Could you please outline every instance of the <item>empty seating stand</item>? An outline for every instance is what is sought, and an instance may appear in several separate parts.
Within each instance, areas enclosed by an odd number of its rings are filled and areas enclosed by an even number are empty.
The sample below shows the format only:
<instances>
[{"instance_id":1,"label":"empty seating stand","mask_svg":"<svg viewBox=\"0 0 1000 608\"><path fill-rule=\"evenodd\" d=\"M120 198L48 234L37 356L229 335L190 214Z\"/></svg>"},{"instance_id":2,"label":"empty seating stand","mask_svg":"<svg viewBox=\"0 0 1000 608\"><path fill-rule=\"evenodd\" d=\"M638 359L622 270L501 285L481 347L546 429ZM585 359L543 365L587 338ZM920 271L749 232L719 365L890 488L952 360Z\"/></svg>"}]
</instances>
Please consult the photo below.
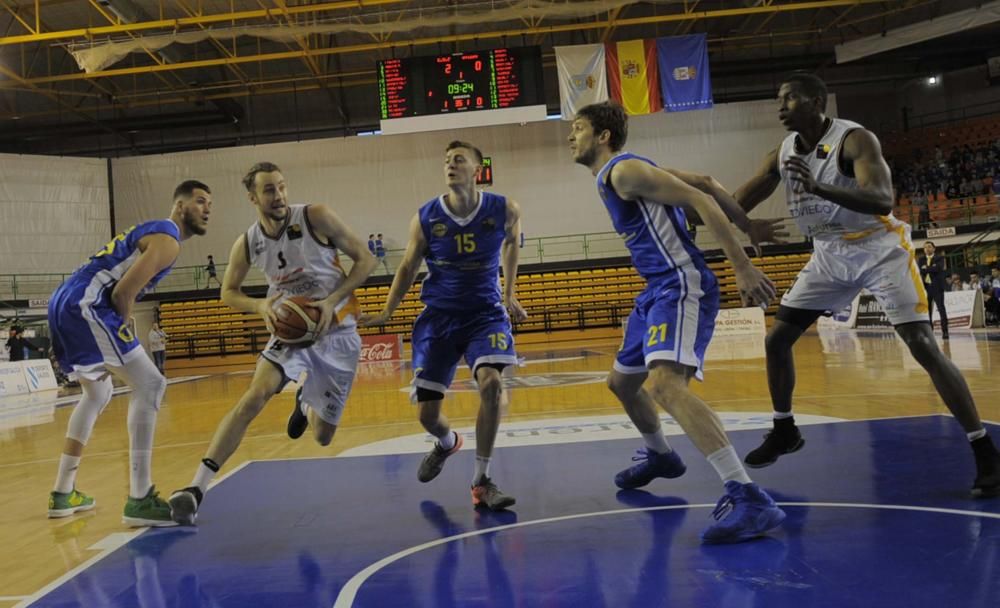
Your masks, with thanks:
<instances>
[{"instance_id":1,"label":"empty seating stand","mask_svg":"<svg viewBox=\"0 0 1000 608\"><path fill-rule=\"evenodd\" d=\"M557 331L619 326L631 310L634 298L646 285L630 266L520 274L518 281L518 298L530 317L514 329L518 332ZM168 357L173 358L260 352L269 338L263 322L258 316L234 311L218 300L202 299L189 301L163 303L160 307L160 324L169 336ZM780 293L787 289L810 256L809 252L771 256L754 260L776 284ZM387 325L380 328L361 328L360 333L400 333L407 340L414 321L424 305L419 301L419 284L415 284L408 293ZM740 302L732 267L726 260L708 263L720 282L722 308L738 307ZM355 293L364 313L377 313L386 301L389 285L360 287ZM772 313L778 308L776 301L767 312Z\"/></svg>"}]
</instances>

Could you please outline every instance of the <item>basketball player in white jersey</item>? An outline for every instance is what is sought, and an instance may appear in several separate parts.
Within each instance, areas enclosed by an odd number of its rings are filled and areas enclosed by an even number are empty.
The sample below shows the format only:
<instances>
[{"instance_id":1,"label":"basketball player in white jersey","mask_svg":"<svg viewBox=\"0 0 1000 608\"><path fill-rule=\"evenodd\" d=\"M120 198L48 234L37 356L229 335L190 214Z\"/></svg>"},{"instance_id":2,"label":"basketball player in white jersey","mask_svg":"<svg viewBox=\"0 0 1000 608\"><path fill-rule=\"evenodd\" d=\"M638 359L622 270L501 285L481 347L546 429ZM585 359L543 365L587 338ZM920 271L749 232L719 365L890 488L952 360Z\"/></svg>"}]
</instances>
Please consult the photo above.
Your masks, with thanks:
<instances>
[{"instance_id":1,"label":"basketball player in white jersey","mask_svg":"<svg viewBox=\"0 0 1000 608\"><path fill-rule=\"evenodd\" d=\"M969 437L978 472L971 491L977 496L1000 496L1000 455L983 427L968 386L955 365L938 348L928 318L928 304L909 234L910 226L892 217L893 196L890 171L882 156L879 140L857 123L825 116L827 90L823 81L811 74L794 74L779 89L779 120L791 132L778 148L769 153L757 174L735 193L738 202L748 213L784 182L789 211L803 233L814 241L814 254L782 298L777 318L766 339L767 373L774 411L774 427L762 445L744 458L750 467L768 467L781 455L797 451L805 444L792 416L791 401L795 380L792 346L823 312L844 308L863 287L874 295L915 359L928 372L940 396Z\"/></svg>"},{"instance_id":2,"label":"basketball player in white jersey","mask_svg":"<svg viewBox=\"0 0 1000 608\"><path fill-rule=\"evenodd\" d=\"M221 297L226 304L244 312L261 314L272 337L258 362L250 387L221 422L190 486L173 493L169 500L173 521L192 526L209 483L237 448L251 422L288 381L297 380L302 372L307 372L300 402L296 402L312 427L316 441L323 446L330 444L346 403L357 368L361 345L355 323L361 309L352 293L376 267L376 261L363 242L334 212L324 205L289 205L285 179L276 164L264 162L254 165L242 181L256 210L259 220L234 242L223 282ZM307 347L285 344L274 337L275 306L291 296L307 296L313 301L307 305L321 310L316 341ZM240 288L252 264L265 272L269 287L266 299L244 296ZM355 262L350 272L345 273L338 261L338 248Z\"/></svg>"}]
</instances>

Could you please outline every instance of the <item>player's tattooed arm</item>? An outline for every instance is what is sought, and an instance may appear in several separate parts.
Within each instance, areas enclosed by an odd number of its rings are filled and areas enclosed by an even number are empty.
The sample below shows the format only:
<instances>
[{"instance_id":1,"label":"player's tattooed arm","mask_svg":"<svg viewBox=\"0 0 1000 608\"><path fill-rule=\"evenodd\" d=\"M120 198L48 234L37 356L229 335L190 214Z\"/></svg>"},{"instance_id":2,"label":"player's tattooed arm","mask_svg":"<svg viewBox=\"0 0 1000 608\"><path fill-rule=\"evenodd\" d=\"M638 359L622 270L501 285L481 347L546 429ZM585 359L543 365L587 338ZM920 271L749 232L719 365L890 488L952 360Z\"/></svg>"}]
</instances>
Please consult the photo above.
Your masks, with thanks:
<instances>
[{"instance_id":1,"label":"player's tattooed arm","mask_svg":"<svg viewBox=\"0 0 1000 608\"><path fill-rule=\"evenodd\" d=\"M246 234L242 234L232 246L222 283L221 292L221 298L226 305L242 312L258 314L262 317L269 333L274 333L273 323L278 319L274 310L274 302L281 294L276 294L268 298L252 298L242 292L241 287L250 269L250 262L247 256Z\"/></svg>"},{"instance_id":2,"label":"player's tattooed arm","mask_svg":"<svg viewBox=\"0 0 1000 608\"><path fill-rule=\"evenodd\" d=\"M427 244L420 222L419 215L415 214L411 220L409 228L409 240L401 262L396 272L384 308L376 315L362 315L359 323L363 326L374 326L383 325L388 321L411 287L418 273Z\"/></svg>"},{"instance_id":3,"label":"player's tattooed arm","mask_svg":"<svg viewBox=\"0 0 1000 608\"><path fill-rule=\"evenodd\" d=\"M126 322L130 318L133 305L140 292L156 274L173 264L179 253L179 244L177 240L169 235L161 233L153 233L145 236L140 239L138 246L141 253L136 261L125 273L115 286L111 295L112 303L115 309Z\"/></svg>"},{"instance_id":4,"label":"player's tattooed arm","mask_svg":"<svg viewBox=\"0 0 1000 608\"><path fill-rule=\"evenodd\" d=\"M366 243L329 208L321 205L311 205L306 208L307 218L318 234L334 244L354 262L341 285L326 298L307 305L321 310L321 317L316 331L321 334L336 323L336 305L349 296L364 282L375 268L377 261L368 249Z\"/></svg>"},{"instance_id":5,"label":"player's tattooed arm","mask_svg":"<svg viewBox=\"0 0 1000 608\"><path fill-rule=\"evenodd\" d=\"M501 250L501 258L503 271L504 285L503 299L505 305L514 321L520 322L526 320L528 315L515 296L518 263L519 259L519 242L521 231L521 212L519 204L512 199L507 199L507 207L505 227L505 236Z\"/></svg>"}]
</instances>

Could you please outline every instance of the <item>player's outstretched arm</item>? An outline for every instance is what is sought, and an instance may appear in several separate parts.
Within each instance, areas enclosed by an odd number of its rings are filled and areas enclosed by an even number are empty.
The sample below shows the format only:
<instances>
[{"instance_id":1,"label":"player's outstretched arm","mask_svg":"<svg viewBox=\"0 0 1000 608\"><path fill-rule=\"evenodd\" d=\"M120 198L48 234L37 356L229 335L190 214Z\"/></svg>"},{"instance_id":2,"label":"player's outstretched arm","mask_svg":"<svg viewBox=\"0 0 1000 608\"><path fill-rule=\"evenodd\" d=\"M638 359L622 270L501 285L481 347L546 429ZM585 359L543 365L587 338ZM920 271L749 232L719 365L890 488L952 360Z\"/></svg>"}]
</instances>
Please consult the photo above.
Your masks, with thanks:
<instances>
[{"instance_id":1,"label":"player's outstretched arm","mask_svg":"<svg viewBox=\"0 0 1000 608\"><path fill-rule=\"evenodd\" d=\"M784 166L791 181L802 191L810 193L856 212L873 215L887 215L891 213L894 201L890 170L882 155L879 141L872 133L864 129L853 130L844 138L842 155L845 162L851 163L858 188L844 188L816 181L805 162L797 157L790 157Z\"/></svg>"},{"instance_id":2,"label":"player's outstretched arm","mask_svg":"<svg viewBox=\"0 0 1000 608\"><path fill-rule=\"evenodd\" d=\"M782 243L789 234L782 226L784 219L761 219L753 220L748 217L748 212L737 201L736 197L712 176L695 174L670 168L663 169L689 185L713 197L728 218L742 231L748 235L757 255L761 256L761 249L760 244L765 242ZM689 221L697 225L703 225L703 220L690 209ZM764 198L770 195L769 191Z\"/></svg>"},{"instance_id":3,"label":"player's outstretched arm","mask_svg":"<svg viewBox=\"0 0 1000 608\"><path fill-rule=\"evenodd\" d=\"M329 208L321 205L311 205L306 208L306 217L318 234L334 244L353 261L352 267L341 284L325 299L307 305L322 311L316 332L320 334L324 332L335 322L337 305L346 298L367 279L376 266L377 260L369 251L365 242Z\"/></svg>"},{"instance_id":4,"label":"player's outstretched arm","mask_svg":"<svg viewBox=\"0 0 1000 608\"><path fill-rule=\"evenodd\" d=\"M418 215L414 215L409 225L409 240L402 260L396 272L385 304L381 312L375 315L363 315L360 321L362 326L372 326L383 325L388 321L411 287L419 270L421 262L427 243L423 233Z\"/></svg>"},{"instance_id":5,"label":"player's outstretched arm","mask_svg":"<svg viewBox=\"0 0 1000 608\"><path fill-rule=\"evenodd\" d=\"M503 298L504 304L510 313L514 321L519 322L526 320L528 315L515 296L519 256L519 240L521 232L521 212L519 204L512 199L507 199L507 204L504 240L501 249L501 259L504 285Z\"/></svg>"},{"instance_id":6,"label":"player's outstretched arm","mask_svg":"<svg viewBox=\"0 0 1000 608\"><path fill-rule=\"evenodd\" d=\"M138 247L141 253L136 261L125 273L113 289L111 296L112 303L115 309L126 322L130 318L133 305L141 290L158 273L173 264L179 253L179 242L170 235L159 233L151 233L139 239Z\"/></svg>"},{"instance_id":7,"label":"player's outstretched arm","mask_svg":"<svg viewBox=\"0 0 1000 608\"><path fill-rule=\"evenodd\" d=\"M778 164L778 149L776 148L768 153L754 175L744 184L734 192L734 197L737 203L745 212L749 213L772 194L780 184L781 180Z\"/></svg>"},{"instance_id":8,"label":"player's outstretched arm","mask_svg":"<svg viewBox=\"0 0 1000 608\"><path fill-rule=\"evenodd\" d=\"M776 290L772 282L752 264L739 243L735 231L722 211L711 198L665 171L648 163L637 160L626 160L617 164L612 170L610 178L615 191L626 200L641 199L645 201L668 205L680 205L692 208L699 214L719 241L725 254L734 267L737 283L744 304L752 303L757 304L767 303L774 297Z\"/></svg>"},{"instance_id":9,"label":"player's outstretched arm","mask_svg":"<svg viewBox=\"0 0 1000 608\"><path fill-rule=\"evenodd\" d=\"M259 314L264 320L268 331L273 334L274 330L273 323L278 319L272 305L279 295L277 294L269 298L252 298L242 292L241 287L250 268L245 233L237 239L232 247L222 282L221 293L221 298L226 305L242 312Z\"/></svg>"}]
</instances>

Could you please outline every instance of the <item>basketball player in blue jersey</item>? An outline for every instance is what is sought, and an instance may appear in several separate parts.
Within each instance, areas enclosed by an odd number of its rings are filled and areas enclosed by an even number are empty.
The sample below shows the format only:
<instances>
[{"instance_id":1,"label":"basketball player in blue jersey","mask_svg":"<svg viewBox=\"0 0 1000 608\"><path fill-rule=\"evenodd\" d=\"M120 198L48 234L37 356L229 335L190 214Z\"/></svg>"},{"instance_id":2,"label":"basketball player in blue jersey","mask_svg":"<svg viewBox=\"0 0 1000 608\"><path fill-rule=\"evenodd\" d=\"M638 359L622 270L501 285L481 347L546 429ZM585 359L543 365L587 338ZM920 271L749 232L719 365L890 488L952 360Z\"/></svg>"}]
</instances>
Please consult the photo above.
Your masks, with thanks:
<instances>
[{"instance_id":1,"label":"basketball player in blue jersey","mask_svg":"<svg viewBox=\"0 0 1000 608\"><path fill-rule=\"evenodd\" d=\"M688 388L691 377L701 380L704 354L712 334L719 305L718 282L687 233L684 208L693 209L716 236L735 270L736 281L743 303L766 304L776 294L772 282L747 258L720 204L749 230L751 224L714 180L657 166L650 160L622 150L627 138L627 118L621 106L609 102L583 107L575 117L568 140L574 161L589 168L597 179L597 188L617 232L623 237L637 271L648 282L627 321L625 336L607 383L642 435L647 447L632 459L640 462L616 475L615 484L624 489L640 488L658 477L675 478L686 472L686 466L669 446L661 428L656 405L663 407L677 422L713 466L724 483L725 492L714 514L717 520L703 532L703 541L714 543L740 542L759 536L779 525L786 517L769 496L750 479L714 411ZM647 378L651 381L648 390L642 387ZM711 197L697 187L713 192Z\"/></svg>"},{"instance_id":2,"label":"basketball player in blue jersey","mask_svg":"<svg viewBox=\"0 0 1000 608\"><path fill-rule=\"evenodd\" d=\"M452 430L446 417L441 412L442 401L463 355L477 383L481 399L476 428L476 462L471 491L473 506L499 511L516 503L514 498L501 492L489 476L490 461L500 421L502 394L502 369L517 362L508 310L517 322L528 318L515 296L520 228L520 207L512 199L475 189L475 181L482 168L482 154L474 145L456 140L447 146L444 167L448 192L425 203L411 221L408 246L393 281L386 303L381 313L361 319L366 326L385 325L415 280L422 258L427 264L428 272L422 283L421 300L426 306L415 322L412 335L413 399L418 403L420 423L438 440L419 466L418 480L429 482L440 473L447 458L461 449L463 438ZM504 288L501 294L499 268L503 266Z\"/></svg>"},{"instance_id":3,"label":"basketball player in blue jersey","mask_svg":"<svg viewBox=\"0 0 1000 608\"><path fill-rule=\"evenodd\" d=\"M872 292L917 362L928 372L939 395L968 436L978 471L971 492L977 496L1000 496L1000 456L982 424L968 386L954 363L939 350L928 317L928 302L909 235L911 227L892 216L893 197L891 175L876 137L857 123L825 116L827 93L826 84L813 74L794 74L780 86L778 117L790 133L779 147L768 153L759 171L734 194L747 213L764 200L784 181L788 207L802 232L813 239L814 253L782 300L777 317L766 339L767 374L774 410L774 427L761 446L747 455L746 463L754 468L772 465L779 456L800 450L804 442L791 414L795 379L792 345L827 310L838 310L851 303L862 287Z\"/></svg>"},{"instance_id":4,"label":"basketball player in blue jersey","mask_svg":"<svg viewBox=\"0 0 1000 608\"><path fill-rule=\"evenodd\" d=\"M261 315L272 337L259 359L249 387L219 424L190 485L172 493L169 500L173 521L183 525L193 525L210 482L239 446L250 424L288 381L297 381L303 372L307 374L289 422L289 435L297 439L311 425L315 441L324 447L331 443L348 400L362 347L356 321L361 311L353 291L369 277L377 262L356 234L326 205L290 205L288 186L280 168L271 162L256 163L242 179L250 201L256 209L257 221L233 243L220 294L225 304L242 312ZM320 310L315 339L311 344L284 343L274 335L275 307L282 299L295 296L309 298L305 306ZM253 298L244 294L240 288L252 266L264 272L269 287L266 298ZM355 262L348 273L341 267L338 249Z\"/></svg>"},{"instance_id":5,"label":"basketball player in blue jersey","mask_svg":"<svg viewBox=\"0 0 1000 608\"><path fill-rule=\"evenodd\" d=\"M59 518L95 508L95 499L75 489L75 480L84 447L87 443L97 418L111 399L113 387L110 372L125 381L132 390L127 421L130 443L130 487L122 518L129 526L156 526L173 525L167 503L159 498L151 480L151 459L157 413L166 387L166 380L146 354L128 325L134 303L168 274L179 253L180 242L192 236L205 234L212 203L209 188L201 182L190 180L180 184L174 191L172 212L169 219L140 223L119 234L55 290L49 302L48 317L53 347L60 366L71 378L80 381L82 395L71 416L54 488L49 499L49 518Z\"/></svg>"}]
</instances>

